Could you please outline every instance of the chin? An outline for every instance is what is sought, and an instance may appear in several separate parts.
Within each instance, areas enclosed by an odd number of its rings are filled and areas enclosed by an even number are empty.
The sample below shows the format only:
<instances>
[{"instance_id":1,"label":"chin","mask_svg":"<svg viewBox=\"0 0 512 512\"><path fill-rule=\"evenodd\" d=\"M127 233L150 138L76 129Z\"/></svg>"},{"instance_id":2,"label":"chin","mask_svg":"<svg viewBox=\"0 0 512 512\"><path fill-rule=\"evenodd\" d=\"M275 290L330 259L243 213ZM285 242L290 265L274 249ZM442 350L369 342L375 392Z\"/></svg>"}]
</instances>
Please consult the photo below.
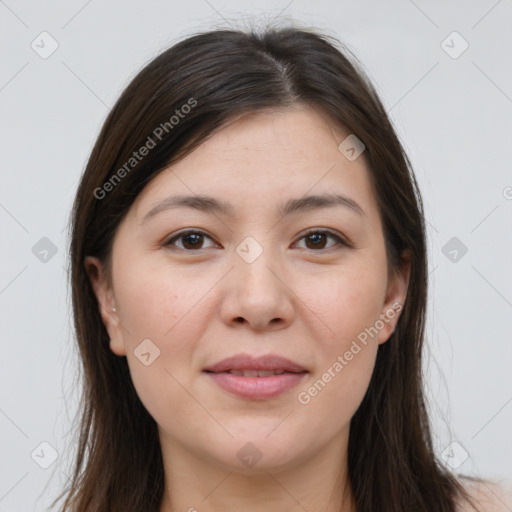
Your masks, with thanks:
<instances>
[{"instance_id":1,"label":"chin","mask_svg":"<svg viewBox=\"0 0 512 512\"><path fill-rule=\"evenodd\" d=\"M210 453L210 457L216 460L224 469L246 475L254 475L266 473L277 473L288 470L307 460L310 455L308 452L315 449L309 441L302 436L296 437L284 431L277 435L277 431L267 435L272 430L267 430L263 433L259 432L252 433L249 428L243 436L237 435L233 438L218 444L219 450L214 453ZM307 447L307 452L300 448ZM273 429L278 424L274 423Z\"/></svg>"}]
</instances>

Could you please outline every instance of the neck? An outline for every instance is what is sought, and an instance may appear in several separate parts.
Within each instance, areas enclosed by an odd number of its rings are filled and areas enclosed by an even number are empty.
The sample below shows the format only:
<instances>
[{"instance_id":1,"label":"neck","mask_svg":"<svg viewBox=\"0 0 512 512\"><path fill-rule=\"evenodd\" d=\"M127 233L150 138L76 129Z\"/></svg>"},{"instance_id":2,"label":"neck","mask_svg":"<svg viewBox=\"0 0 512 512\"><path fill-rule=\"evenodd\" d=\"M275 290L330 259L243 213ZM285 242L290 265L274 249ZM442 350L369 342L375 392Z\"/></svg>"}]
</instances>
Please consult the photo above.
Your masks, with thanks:
<instances>
[{"instance_id":1,"label":"neck","mask_svg":"<svg viewBox=\"0 0 512 512\"><path fill-rule=\"evenodd\" d=\"M247 512L305 512L355 512L354 501L348 481L346 453L348 432L342 438L336 439L308 459L296 463L285 468L262 468L258 470L254 466L249 472L243 473L236 469L223 466L206 459L161 435L161 441L166 482L163 501L160 512L233 512L243 510Z\"/></svg>"}]
</instances>

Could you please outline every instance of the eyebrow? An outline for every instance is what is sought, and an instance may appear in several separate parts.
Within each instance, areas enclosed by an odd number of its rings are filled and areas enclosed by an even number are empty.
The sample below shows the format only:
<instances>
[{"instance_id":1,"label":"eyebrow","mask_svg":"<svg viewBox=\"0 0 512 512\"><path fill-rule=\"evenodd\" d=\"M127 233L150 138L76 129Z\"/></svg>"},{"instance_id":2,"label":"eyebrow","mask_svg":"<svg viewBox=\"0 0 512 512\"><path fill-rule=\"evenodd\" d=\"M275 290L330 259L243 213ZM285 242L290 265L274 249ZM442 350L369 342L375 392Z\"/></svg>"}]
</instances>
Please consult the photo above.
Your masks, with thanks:
<instances>
[{"instance_id":1,"label":"eyebrow","mask_svg":"<svg viewBox=\"0 0 512 512\"><path fill-rule=\"evenodd\" d=\"M292 199L281 205L277 208L277 215L283 217L302 212L310 211L323 208L342 206L347 208L361 216L366 217L364 211L358 203L349 197L342 194L323 193L325 194L310 195ZM218 214L226 216L234 216L234 209L232 205L209 196L196 196L172 196L165 199L152 208L144 217L141 224L143 224L159 213L170 209L181 208L189 208L208 213Z\"/></svg>"}]
</instances>

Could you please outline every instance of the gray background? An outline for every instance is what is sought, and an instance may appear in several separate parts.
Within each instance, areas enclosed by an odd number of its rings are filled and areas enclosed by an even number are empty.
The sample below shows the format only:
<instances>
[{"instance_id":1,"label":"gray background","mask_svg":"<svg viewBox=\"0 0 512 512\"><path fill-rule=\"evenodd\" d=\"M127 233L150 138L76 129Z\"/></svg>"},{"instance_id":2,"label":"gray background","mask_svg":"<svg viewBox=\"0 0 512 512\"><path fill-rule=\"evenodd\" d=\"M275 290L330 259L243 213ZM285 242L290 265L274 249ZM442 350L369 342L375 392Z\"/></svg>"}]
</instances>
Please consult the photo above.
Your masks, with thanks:
<instances>
[{"instance_id":1,"label":"gray background","mask_svg":"<svg viewBox=\"0 0 512 512\"><path fill-rule=\"evenodd\" d=\"M66 276L67 260L67 221L77 182L102 123L114 101L136 72L159 52L192 32L219 27L260 25L276 17L319 29L340 39L354 51L373 80L412 161L424 198L428 223L431 289L425 371L434 427L436 448L460 472L510 480L512 473L512 339L512 174L511 170L512 116L512 1L355 1L299 0L238 2L222 0L158 1L55 1L39 2L0 0L1 67L0 71L1 161L0 215L1 236L0 293L1 332L0 381L0 511L43 511L65 480L77 393L72 381L76 372ZM56 248L56 255L42 253L49 241L38 242L46 236ZM40 466L52 462L52 450L41 442L50 443L59 456L47 470ZM50 50L53 38L59 46L46 60L39 53ZM444 450L453 442L458 442L451 453ZM460 55L465 40L470 46ZM52 36L39 36L45 30Z\"/></svg>"}]
</instances>

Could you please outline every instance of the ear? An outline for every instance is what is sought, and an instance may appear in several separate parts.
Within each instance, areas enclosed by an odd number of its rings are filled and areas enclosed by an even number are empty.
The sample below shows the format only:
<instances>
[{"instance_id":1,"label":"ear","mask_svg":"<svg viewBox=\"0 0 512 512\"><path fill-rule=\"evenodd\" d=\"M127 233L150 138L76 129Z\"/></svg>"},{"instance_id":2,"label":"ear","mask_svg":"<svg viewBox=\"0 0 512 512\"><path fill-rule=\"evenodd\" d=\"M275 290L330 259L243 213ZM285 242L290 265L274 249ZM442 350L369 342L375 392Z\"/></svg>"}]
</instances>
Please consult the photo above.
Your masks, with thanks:
<instances>
[{"instance_id":1,"label":"ear","mask_svg":"<svg viewBox=\"0 0 512 512\"><path fill-rule=\"evenodd\" d=\"M379 318L385 326L379 330L378 339L378 344L382 344L388 340L394 331L404 306L408 288L411 268L411 258L410 251L404 251L401 257L401 262L400 267L394 270L388 281L385 300L383 305L383 309Z\"/></svg>"},{"instance_id":2,"label":"ear","mask_svg":"<svg viewBox=\"0 0 512 512\"><path fill-rule=\"evenodd\" d=\"M84 261L84 265L98 302L99 311L103 322L110 338L110 349L117 355L122 356L126 355L126 351L124 339L119 319L119 312L113 311L116 306L113 291L107 278L101 261L97 257L87 256Z\"/></svg>"}]
</instances>

